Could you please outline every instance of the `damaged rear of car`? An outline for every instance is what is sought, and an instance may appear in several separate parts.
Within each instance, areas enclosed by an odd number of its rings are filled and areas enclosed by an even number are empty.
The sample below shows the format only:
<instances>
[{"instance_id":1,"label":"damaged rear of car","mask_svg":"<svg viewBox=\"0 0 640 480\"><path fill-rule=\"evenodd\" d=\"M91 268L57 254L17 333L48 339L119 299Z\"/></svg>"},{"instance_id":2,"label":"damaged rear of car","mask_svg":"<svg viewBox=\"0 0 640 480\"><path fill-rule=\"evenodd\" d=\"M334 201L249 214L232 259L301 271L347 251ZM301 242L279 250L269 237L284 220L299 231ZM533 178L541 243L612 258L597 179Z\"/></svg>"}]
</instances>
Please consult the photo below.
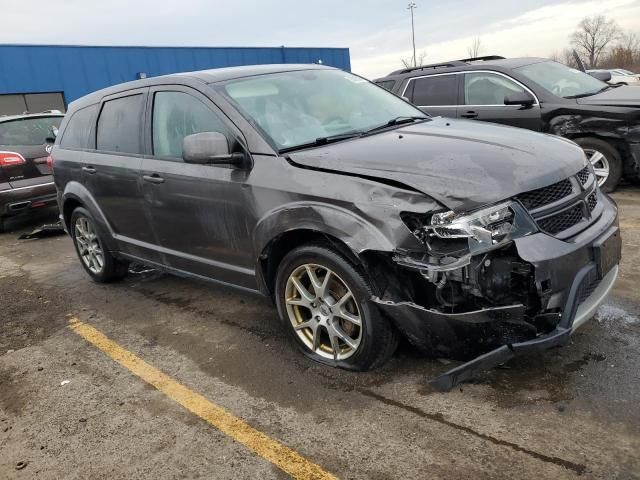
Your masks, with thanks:
<instances>
[{"instance_id":1,"label":"damaged rear of car","mask_svg":"<svg viewBox=\"0 0 640 480\"><path fill-rule=\"evenodd\" d=\"M303 353L316 361L354 371L380 367L393 353L400 334L434 355L480 357L439 378L435 385L446 389L482 368L500 363L517 354L562 344L573 330L591 317L614 283L621 252L616 206L598 187L594 170L577 144L558 137L488 124L428 117L409 103L357 76L322 66L288 65L229 68L142 80L94 94L72 105L69 117L85 111L82 149L64 147L70 122L63 125L62 142L54 147L56 185L64 223L74 240L83 267L94 280L104 282L123 277L128 261L142 262L181 275L227 283L273 297L284 324ZM124 101L135 107L141 131L133 154L100 146L105 112ZM125 145L119 137L134 136L134 128L110 133L115 145ZM124 158L143 154L139 169Z\"/></svg>"}]
</instances>

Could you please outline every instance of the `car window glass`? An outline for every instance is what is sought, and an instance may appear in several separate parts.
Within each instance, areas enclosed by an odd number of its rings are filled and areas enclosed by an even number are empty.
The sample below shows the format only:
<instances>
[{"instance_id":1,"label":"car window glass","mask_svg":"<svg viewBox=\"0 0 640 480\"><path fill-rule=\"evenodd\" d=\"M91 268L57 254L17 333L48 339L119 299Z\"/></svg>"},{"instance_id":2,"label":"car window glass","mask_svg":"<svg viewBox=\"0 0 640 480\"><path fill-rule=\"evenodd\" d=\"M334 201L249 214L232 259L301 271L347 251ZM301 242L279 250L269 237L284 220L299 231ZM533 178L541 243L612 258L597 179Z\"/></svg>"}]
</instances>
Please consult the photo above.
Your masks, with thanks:
<instances>
[{"instance_id":1,"label":"car window glass","mask_svg":"<svg viewBox=\"0 0 640 480\"><path fill-rule=\"evenodd\" d=\"M374 82L378 85L388 90L391 90L395 83L395 80L388 80L384 81L380 81Z\"/></svg>"},{"instance_id":2,"label":"car window glass","mask_svg":"<svg viewBox=\"0 0 640 480\"><path fill-rule=\"evenodd\" d=\"M504 105L504 100L507 95L520 92L525 92L525 89L506 77L492 73L485 72L465 73L465 84L464 88L466 105Z\"/></svg>"},{"instance_id":3,"label":"car window glass","mask_svg":"<svg viewBox=\"0 0 640 480\"><path fill-rule=\"evenodd\" d=\"M47 138L53 136L52 130L59 127L63 117L57 117L45 117L18 119L0 123L0 145L41 145L45 143Z\"/></svg>"},{"instance_id":4,"label":"car window glass","mask_svg":"<svg viewBox=\"0 0 640 480\"><path fill-rule=\"evenodd\" d=\"M515 70L544 88L552 94L566 98L573 98L592 95L606 88L607 84L585 73L553 61L543 61L516 68Z\"/></svg>"},{"instance_id":5,"label":"car window glass","mask_svg":"<svg viewBox=\"0 0 640 480\"><path fill-rule=\"evenodd\" d=\"M119 98L105 102L98 121L97 136L97 150L135 154L143 153L142 140L142 122L144 107L144 95L139 94Z\"/></svg>"},{"instance_id":6,"label":"car window glass","mask_svg":"<svg viewBox=\"0 0 640 480\"><path fill-rule=\"evenodd\" d=\"M219 132L228 136L228 130L218 115L198 99L188 94L180 92L157 92L154 97L153 118L153 153L157 156L182 158L182 146L184 137L192 134L206 132Z\"/></svg>"},{"instance_id":7,"label":"car window glass","mask_svg":"<svg viewBox=\"0 0 640 480\"><path fill-rule=\"evenodd\" d=\"M412 80L414 84L413 88L412 103L421 106L433 106L456 105L457 101L457 79L455 75L440 75L436 76L419 78Z\"/></svg>"},{"instance_id":8,"label":"car window glass","mask_svg":"<svg viewBox=\"0 0 640 480\"><path fill-rule=\"evenodd\" d=\"M98 108L97 104L76 111L66 125L60 144L64 148L94 148L90 136L91 128L95 123L95 119Z\"/></svg>"}]
</instances>

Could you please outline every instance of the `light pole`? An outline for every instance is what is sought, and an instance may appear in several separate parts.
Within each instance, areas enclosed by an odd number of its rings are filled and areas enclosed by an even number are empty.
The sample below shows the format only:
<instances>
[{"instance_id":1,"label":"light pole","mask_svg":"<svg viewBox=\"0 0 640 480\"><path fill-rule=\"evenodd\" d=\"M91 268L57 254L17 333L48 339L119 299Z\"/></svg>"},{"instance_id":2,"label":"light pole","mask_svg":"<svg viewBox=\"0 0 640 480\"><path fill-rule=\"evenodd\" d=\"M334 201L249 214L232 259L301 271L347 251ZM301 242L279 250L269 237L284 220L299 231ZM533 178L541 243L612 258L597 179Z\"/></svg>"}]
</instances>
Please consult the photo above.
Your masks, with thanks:
<instances>
[{"instance_id":1,"label":"light pole","mask_svg":"<svg viewBox=\"0 0 640 480\"><path fill-rule=\"evenodd\" d=\"M410 2L408 5L407 9L409 9L411 13L412 38L413 50L413 61L414 67L417 67L416 53L415 42L414 16L414 9L418 7L417 6L414 2Z\"/></svg>"}]
</instances>

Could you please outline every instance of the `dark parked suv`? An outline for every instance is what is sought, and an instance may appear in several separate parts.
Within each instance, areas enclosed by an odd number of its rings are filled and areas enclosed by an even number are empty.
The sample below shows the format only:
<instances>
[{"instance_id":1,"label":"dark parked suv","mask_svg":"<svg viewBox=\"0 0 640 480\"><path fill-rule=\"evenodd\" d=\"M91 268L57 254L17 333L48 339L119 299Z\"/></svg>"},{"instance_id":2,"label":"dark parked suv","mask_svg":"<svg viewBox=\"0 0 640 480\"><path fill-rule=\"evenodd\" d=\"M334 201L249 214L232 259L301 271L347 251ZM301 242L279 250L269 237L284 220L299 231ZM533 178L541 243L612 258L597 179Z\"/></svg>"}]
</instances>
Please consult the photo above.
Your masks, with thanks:
<instances>
[{"instance_id":1,"label":"dark parked suv","mask_svg":"<svg viewBox=\"0 0 640 480\"><path fill-rule=\"evenodd\" d=\"M51 168L47 163L48 153L53 144L53 140L64 115L59 113L30 114L0 117L0 233L4 231L6 218L29 212L36 209L56 204L56 190L53 181Z\"/></svg>"},{"instance_id":2,"label":"dark parked suv","mask_svg":"<svg viewBox=\"0 0 640 480\"><path fill-rule=\"evenodd\" d=\"M228 284L274 298L280 317L303 352L319 362L359 371L381 365L395 350L400 332L416 345L439 355L494 349L439 379L438 386L449 387L478 368L504 362L511 355L562 344L573 330L590 318L616 280L620 250L616 205L597 188L596 177L581 148L562 138L475 122L429 118L411 104L361 78L336 69L309 64L228 68L145 79L96 92L71 104L52 153L60 209L84 268L94 280L105 283L125 276L128 262L141 262L176 274Z\"/></svg>"},{"instance_id":3,"label":"dark parked suv","mask_svg":"<svg viewBox=\"0 0 640 480\"><path fill-rule=\"evenodd\" d=\"M429 114L494 122L559 135L573 140L583 148L594 168L602 189L608 192L613 190L623 176L634 181L640 181L640 89L627 86L612 86L585 73L546 59L538 58L518 58L506 59L497 55L447 62L396 71L374 82L406 98Z\"/></svg>"}]
</instances>

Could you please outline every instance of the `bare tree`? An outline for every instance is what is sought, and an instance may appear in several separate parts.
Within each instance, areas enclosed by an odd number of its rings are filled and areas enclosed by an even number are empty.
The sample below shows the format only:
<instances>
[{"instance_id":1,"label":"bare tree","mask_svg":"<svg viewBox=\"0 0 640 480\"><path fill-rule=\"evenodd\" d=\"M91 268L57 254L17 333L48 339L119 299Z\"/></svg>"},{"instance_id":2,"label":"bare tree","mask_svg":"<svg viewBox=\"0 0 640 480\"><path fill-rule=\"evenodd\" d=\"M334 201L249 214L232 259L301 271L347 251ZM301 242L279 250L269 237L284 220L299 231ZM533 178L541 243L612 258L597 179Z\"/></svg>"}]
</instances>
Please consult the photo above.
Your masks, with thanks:
<instances>
[{"instance_id":1,"label":"bare tree","mask_svg":"<svg viewBox=\"0 0 640 480\"><path fill-rule=\"evenodd\" d=\"M416 56L416 61L417 65L414 65L413 61L413 57L407 58L402 58L401 61L404 67L408 69L414 67L419 66L424 64L424 61L427 55L427 51L420 51Z\"/></svg>"},{"instance_id":2,"label":"bare tree","mask_svg":"<svg viewBox=\"0 0 640 480\"><path fill-rule=\"evenodd\" d=\"M479 37L475 37L472 42L472 43L467 49L468 56L471 58L475 58L479 56L483 46L482 43L481 39Z\"/></svg>"},{"instance_id":3,"label":"bare tree","mask_svg":"<svg viewBox=\"0 0 640 480\"><path fill-rule=\"evenodd\" d=\"M579 53L587 62L591 68L595 68L602 53L612 42L620 37L620 29L614 20L608 20L603 14L591 17L586 17L579 23L578 28L570 37L570 43L575 46Z\"/></svg>"}]
</instances>

